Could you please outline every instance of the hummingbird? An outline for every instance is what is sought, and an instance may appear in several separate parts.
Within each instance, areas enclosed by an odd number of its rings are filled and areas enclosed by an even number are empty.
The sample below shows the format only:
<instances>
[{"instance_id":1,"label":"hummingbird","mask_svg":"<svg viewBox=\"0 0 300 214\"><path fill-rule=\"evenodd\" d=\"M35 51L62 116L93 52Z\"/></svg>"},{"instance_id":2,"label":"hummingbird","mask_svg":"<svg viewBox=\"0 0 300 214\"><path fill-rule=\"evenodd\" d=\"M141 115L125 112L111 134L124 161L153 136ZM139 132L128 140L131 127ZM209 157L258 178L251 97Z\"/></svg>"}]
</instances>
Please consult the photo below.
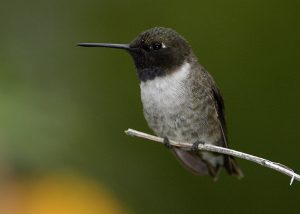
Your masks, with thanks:
<instances>
[{"instance_id":1,"label":"hummingbird","mask_svg":"<svg viewBox=\"0 0 300 214\"><path fill-rule=\"evenodd\" d=\"M228 141L224 108L224 102L220 92L213 78L203 66L198 63L198 60L186 39L170 28L158 27L154 27L139 34L133 41L128 44L94 43L79 43L78 46L91 47L100 47L122 49L128 52L132 57L135 65L140 87L140 91L143 108L144 116L149 126L157 136L164 138L165 145L171 149L182 165L192 172L197 175L209 175L217 179L221 168L224 167L229 174L241 178L243 174L235 160L232 156L197 150L199 144L210 144L228 148ZM168 140L189 143L192 145L192 149L186 149L171 147Z\"/></svg>"}]
</instances>

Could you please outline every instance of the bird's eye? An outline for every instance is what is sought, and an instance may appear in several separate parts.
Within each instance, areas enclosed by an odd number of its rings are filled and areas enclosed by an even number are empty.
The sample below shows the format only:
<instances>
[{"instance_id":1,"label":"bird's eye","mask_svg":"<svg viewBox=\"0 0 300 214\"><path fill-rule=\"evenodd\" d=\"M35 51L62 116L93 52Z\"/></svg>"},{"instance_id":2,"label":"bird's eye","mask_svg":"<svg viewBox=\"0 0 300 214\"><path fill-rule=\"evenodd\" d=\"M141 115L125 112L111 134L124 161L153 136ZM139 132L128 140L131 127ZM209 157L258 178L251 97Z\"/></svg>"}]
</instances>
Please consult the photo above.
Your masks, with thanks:
<instances>
[{"instance_id":1,"label":"bird's eye","mask_svg":"<svg viewBox=\"0 0 300 214\"><path fill-rule=\"evenodd\" d=\"M153 50L158 50L162 48L162 44L157 42L152 45Z\"/></svg>"}]
</instances>

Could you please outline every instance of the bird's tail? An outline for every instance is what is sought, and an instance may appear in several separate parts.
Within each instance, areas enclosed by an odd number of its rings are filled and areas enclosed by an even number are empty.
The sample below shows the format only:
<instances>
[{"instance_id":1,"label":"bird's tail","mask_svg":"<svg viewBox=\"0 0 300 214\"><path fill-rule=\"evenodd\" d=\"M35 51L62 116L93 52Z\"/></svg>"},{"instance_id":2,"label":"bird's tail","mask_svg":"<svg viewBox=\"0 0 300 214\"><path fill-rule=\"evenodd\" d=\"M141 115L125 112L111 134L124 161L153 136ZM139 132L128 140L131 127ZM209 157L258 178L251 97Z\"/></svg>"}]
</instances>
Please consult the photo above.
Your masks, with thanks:
<instances>
[{"instance_id":1,"label":"bird's tail","mask_svg":"<svg viewBox=\"0 0 300 214\"><path fill-rule=\"evenodd\" d=\"M215 167L205 160L199 155L189 151L185 151L181 149L175 148L173 150L175 154L175 155L185 168L186 168L193 173L197 175L208 175L212 176L215 180L217 180L219 172L220 172L220 165L215 166ZM232 156L225 156L224 154L224 166L229 174L237 177L238 178L242 178L243 174L241 170L238 166L235 160Z\"/></svg>"},{"instance_id":2,"label":"bird's tail","mask_svg":"<svg viewBox=\"0 0 300 214\"><path fill-rule=\"evenodd\" d=\"M181 149L175 148L173 150L175 155L182 165L187 169L193 173L197 175L212 175L214 178L214 171L211 171L210 168L206 162L198 155L194 153L189 151L185 151Z\"/></svg>"},{"instance_id":3,"label":"bird's tail","mask_svg":"<svg viewBox=\"0 0 300 214\"><path fill-rule=\"evenodd\" d=\"M235 159L233 158L235 157L229 156L225 156L225 161L224 166L226 169L228 173L229 174L235 176L240 179L240 177L241 179L244 175L242 171L239 167Z\"/></svg>"}]
</instances>

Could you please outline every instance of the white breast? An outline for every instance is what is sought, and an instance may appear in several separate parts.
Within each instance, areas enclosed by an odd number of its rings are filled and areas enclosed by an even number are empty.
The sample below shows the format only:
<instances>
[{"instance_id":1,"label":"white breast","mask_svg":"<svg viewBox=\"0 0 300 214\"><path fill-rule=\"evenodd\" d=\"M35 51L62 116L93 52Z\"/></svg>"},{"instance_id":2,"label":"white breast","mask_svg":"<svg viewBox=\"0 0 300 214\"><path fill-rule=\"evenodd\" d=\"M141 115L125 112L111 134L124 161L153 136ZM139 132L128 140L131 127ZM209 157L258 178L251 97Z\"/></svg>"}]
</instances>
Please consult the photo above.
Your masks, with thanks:
<instances>
[{"instance_id":1,"label":"white breast","mask_svg":"<svg viewBox=\"0 0 300 214\"><path fill-rule=\"evenodd\" d=\"M190 71L190 63L184 63L179 69L165 76L161 77L156 77L155 79L146 81L147 82L141 82L140 86L141 90L141 98L145 109L154 107L159 110L164 110L165 108L169 108L175 104L178 105L184 101L183 96L185 92L184 81L188 76Z\"/></svg>"}]
</instances>

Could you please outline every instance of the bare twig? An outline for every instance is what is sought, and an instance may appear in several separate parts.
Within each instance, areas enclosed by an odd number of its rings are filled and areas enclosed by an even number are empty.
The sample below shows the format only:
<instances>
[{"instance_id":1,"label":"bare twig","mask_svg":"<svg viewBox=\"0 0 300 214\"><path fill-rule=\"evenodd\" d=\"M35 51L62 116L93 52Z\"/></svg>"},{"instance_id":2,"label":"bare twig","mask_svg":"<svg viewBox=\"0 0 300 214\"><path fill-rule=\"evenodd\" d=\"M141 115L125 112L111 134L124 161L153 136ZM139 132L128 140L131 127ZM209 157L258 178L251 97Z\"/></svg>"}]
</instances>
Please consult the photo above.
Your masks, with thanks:
<instances>
[{"instance_id":1,"label":"bare twig","mask_svg":"<svg viewBox=\"0 0 300 214\"><path fill-rule=\"evenodd\" d=\"M208 144L199 144L198 146L198 150L214 152L233 156L239 158L254 162L268 168L270 168L277 171L282 173L290 177L291 178L290 183L291 186L294 180L300 181L300 175L296 174L293 170L282 164L273 162L269 160L259 157L245 153L226 148L212 145ZM129 129L124 132L128 135L138 137L146 139L160 143L163 143L163 138L162 138L148 134L138 131L131 129ZM172 146L184 148L192 148L192 144L181 142L177 142L170 140L170 143Z\"/></svg>"}]
</instances>

